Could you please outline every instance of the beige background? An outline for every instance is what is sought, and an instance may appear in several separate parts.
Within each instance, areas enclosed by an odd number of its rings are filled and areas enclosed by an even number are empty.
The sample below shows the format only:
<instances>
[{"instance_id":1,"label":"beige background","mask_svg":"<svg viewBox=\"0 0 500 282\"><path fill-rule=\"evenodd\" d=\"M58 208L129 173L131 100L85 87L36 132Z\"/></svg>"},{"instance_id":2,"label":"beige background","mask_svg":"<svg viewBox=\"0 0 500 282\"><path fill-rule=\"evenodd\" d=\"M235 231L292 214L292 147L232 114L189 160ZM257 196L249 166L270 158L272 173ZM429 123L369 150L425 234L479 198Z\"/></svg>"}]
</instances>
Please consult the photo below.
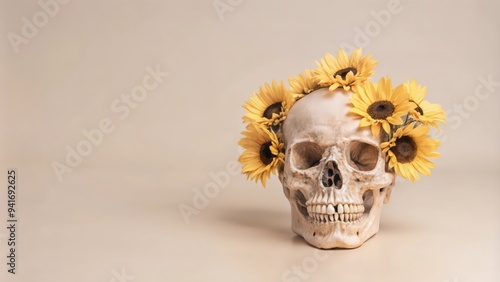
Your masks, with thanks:
<instances>
[{"instance_id":1,"label":"beige background","mask_svg":"<svg viewBox=\"0 0 500 282\"><path fill-rule=\"evenodd\" d=\"M500 205L500 149L500 110L500 26L498 1L403 1L392 5L390 1L248 1L244 0L132 1L67 1L43 24L43 9L37 1L2 1L0 89L1 144L0 243L2 281L327 281L500 281ZM397 84L414 77L429 88L428 99L443 105L451 120L441 133L446 137L433 175L413 184L400 180L390 203L384 210L380 233L356 250L317 251L291 232L289 208L278 181L273 178L265 190L232 171L237 155L243 102L265 81L281 80L315 66L314 61L346 44L362 44L379 62L374 80L388 74ZM18 275L6 274L6 169L18 169ZM68 146L74 148L86 138L81 131L95 129L103 119L109 119L114 127L72 171L64 174L60 183L51 165L56 161L64 165ZM123 95L130 95L132 88L142 85L148 67L170 73L124 118L110 107ZM196 192L214 183L211 172L230 176L213 198L187 222L179 211L179 204L191 205ZM43 25L17 45L10 42L13 33L23 37L23 16L31 23L37 14ZM379 14L391 14L390 22L375 22ZM488 88L481 86L480 76L496 82ZM478 86L482 94L490 97L474 98ZM369 35L360 41L362 30L368 28ZM214 5L228 8L222 14Z\"/></svg>"}]
</instances>

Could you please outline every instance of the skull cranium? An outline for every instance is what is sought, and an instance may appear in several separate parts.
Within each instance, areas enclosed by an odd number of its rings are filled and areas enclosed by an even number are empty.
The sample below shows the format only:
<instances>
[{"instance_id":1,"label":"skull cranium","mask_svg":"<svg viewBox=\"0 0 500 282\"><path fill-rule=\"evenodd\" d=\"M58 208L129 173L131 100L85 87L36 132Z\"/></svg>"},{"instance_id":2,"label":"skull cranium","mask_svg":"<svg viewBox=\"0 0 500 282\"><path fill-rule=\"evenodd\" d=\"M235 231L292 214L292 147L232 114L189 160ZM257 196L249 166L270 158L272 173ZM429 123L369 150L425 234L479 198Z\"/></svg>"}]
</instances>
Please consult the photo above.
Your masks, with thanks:
<instances>
[{"instance_id":1,"label":"skull cranium","mask_svg":"<svg viewBox=\"0 0 500 282\"><path fill-rule=\"evenodd\" d=\"M285 195L290 203L292 211L292 230L312 245L319 248L356 248L378 232L382 205L388 202L395 182L395 172L387 171L384 156L380 149L380 139L383 133L377 137L373 136L368 128L359 128L359 121L349 115L349 99L352 92L339 89L333 91L323 88L311 93L295 103L283 125L283 136L286 148L286 155L284 169L278 173Z\"/></svg>"}]
</instances>

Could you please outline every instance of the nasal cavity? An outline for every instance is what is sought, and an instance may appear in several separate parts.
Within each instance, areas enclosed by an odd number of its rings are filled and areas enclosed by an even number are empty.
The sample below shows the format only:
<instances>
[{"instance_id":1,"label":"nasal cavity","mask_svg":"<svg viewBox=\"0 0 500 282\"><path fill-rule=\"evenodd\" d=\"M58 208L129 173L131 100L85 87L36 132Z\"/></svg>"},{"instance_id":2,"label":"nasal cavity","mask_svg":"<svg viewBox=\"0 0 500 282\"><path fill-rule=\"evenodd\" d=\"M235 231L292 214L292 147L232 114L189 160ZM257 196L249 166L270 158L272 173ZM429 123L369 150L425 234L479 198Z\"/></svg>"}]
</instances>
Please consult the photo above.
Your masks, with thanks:
<instances>
[{"instance_id":1,"label":"nasal cavity","mask_svg":"<svg viewBox=\"0 0 500 282\"><path fill-rule=\"evenodd\" d=\"M325 188L330 187L334 187L337 189L341 189L342 187L342 177L337 165L336 162L332 161L328 161L325 165L323 171L322 179L322 183Z\"/></svg>"}]
</instances>

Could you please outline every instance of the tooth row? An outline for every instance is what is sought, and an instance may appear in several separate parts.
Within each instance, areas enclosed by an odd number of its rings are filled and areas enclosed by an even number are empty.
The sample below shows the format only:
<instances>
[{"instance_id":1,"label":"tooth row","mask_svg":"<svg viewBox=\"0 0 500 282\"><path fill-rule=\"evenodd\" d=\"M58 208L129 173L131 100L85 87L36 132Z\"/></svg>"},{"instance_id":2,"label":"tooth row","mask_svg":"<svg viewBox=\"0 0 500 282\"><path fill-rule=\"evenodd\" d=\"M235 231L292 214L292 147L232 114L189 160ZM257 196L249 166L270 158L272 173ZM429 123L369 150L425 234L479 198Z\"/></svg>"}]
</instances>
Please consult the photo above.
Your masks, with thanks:
<instances>
[{"instance_id":1,"label":"tooth row","mask_svg":"<svg viewBox=\"0 0 500 282\"><path fill-rule=\"evenodd\" d=\"M336 213L332 215L314 213L310 215L316 220L322 222L333 222L337 221L348 222L354 222L358 220L358 219L362 217L363 213L362 213L340 214Z\"/></svg>"},{"instance_id":2,"label":"tooth row","mask_svg":"<svg viewBox=\"0 0 500 282\"><path fill-rule=\"evenodd\" d=\"M314 213L319 214L332 215L336 213L341 214L348 214L352 213L354 214L359 213L363 213L365 209L363 205L361 204L339 204L335 206L331 204L325 205L327 204L319 204L317 205L307 205L307 210L309 214L313 214Z\"/></svg>"}]
</instances>

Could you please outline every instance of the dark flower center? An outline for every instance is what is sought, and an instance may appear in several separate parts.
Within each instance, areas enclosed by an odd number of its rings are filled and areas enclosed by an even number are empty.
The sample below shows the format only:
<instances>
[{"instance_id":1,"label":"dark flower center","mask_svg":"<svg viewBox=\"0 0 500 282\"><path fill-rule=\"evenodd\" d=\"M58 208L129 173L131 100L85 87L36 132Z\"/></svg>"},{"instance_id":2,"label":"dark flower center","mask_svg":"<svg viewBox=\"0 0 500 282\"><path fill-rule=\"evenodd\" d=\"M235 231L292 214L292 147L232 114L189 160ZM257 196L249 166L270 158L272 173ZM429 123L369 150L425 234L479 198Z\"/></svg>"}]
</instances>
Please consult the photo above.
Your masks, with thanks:
<instances>
[{"instance_id":1,"label":"dark flower center","mask_svg":"<svg viewBox=\"0 0 500 282\"><path fill-rule=\"evenodd\" d=\"M349 67L337 71L334 75L335 78L338 75L340 75L342 79L344 79L345 80L348 73L351 72L355 75L357 74L357 70L355 68Z\"/></svg>"},{"instance_id":2,"label":"dark flower center","mask_svg":"<svg viewBox=\"0 0 500 282\"><path fill-rule=\"evenodd\" d=\"M282 110L282 104L281 102L277 102L267 107L263 113L263 117L270 119L271 119L273 114L280 114Z\"/></svg>"},{"instance_id":3,"label":"dark flower center","mask_svg":"<svg viewBox=\"0 0 500 282\"><path fill-rule=\"evenodd\" d=\"M270 164L273 160L275 156L272 153L270 149L270 147L272 144L271 140L261 145L260 150L260 159L264 165L266 165Z\"/></svg>"},{"instance_id":4,"label":"dark flower center","mask_svg":"<svg viewBox=\"0 0 500 282\"><path fill-rule=\"evenodd\" d=\"M399 138L395 141L396 145L390 149L394 154L396 157L398 162L401 163L407 163L413 161L417 154L417 146L414 140L409 136L404 136Z\"/></svg>"},{"instance_id":5,"label":"dark flower center","mask_svg":"<svg viewBox=\"0 0 500 282\"><path fill-rule=\"evenodd\" d=\"M394 113L395 107L392 103L392 102L385 100L380 100L382 101L377 101L372 104L368 107L367 112L373 119L379 119L383 120L390 116Z\"/></svg>"}]
</instances>

